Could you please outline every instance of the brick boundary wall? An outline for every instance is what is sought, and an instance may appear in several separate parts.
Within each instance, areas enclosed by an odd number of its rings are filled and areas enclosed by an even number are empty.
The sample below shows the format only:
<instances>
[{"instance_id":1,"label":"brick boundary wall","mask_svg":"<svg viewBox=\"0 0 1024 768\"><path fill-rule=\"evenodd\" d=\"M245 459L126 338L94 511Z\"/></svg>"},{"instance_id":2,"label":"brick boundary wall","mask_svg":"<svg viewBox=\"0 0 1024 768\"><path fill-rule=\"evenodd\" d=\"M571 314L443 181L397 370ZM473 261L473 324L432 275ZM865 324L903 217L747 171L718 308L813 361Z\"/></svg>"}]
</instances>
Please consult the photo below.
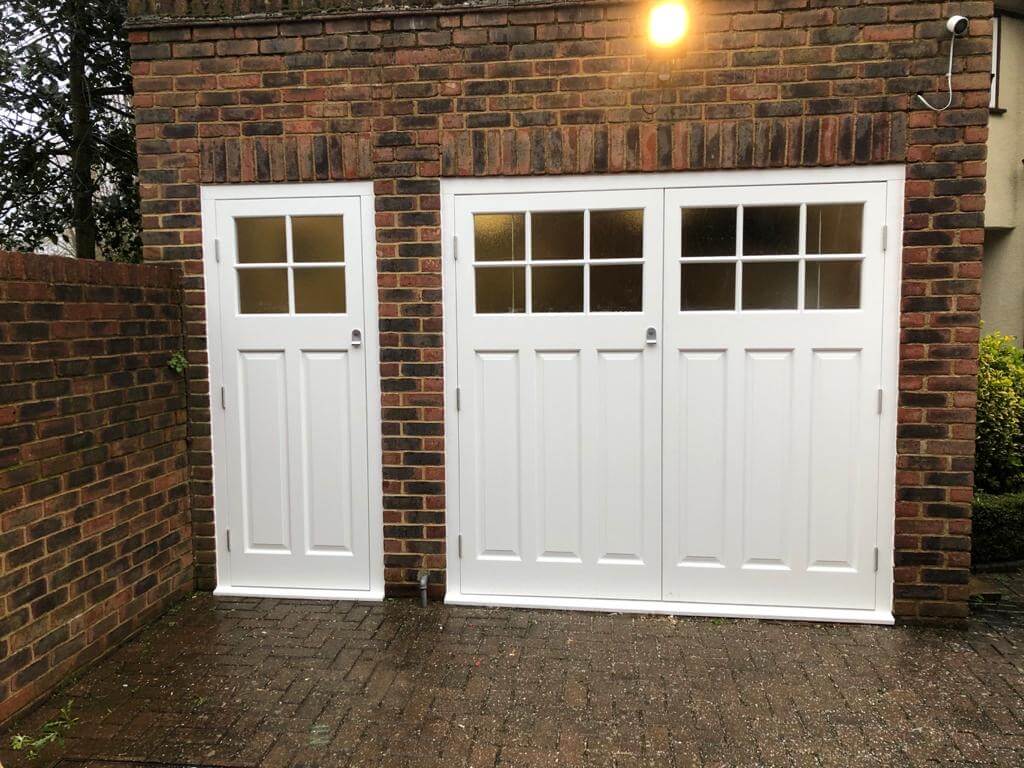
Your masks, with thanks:
<instances>
[{"instance_id":1,"label":"brick boundary wall","mask_svg":"<svg viewBox=\"0 0 1024 768\"><path fill-rule=\"evenodd\" d=\"M184 380L166 366L170 355L182 347L180 271L171 267L80 261L64 257L0 252L0 723L47 693L69 674L108 651L158 615L193 587L192 545L189 527Z\"/></svg>"},{"instance_id":2,"label":"brick boundary wall","mask_svg":"<svg viewBox=\"0 0 1024 768\"><path fill-rule=\"evenodd\" d=\"M430 569L433 594L443 594L445 508L439 179L443 176L526 175L907 163L896 516L895 612L906 620L957 622L967 615L974 428L991 36L992 1L924 2L917 0L696 0L687 46L661 87L643 40L642 3L619 0L548 3L497 0L470 7L416 1L402 9L376 8L356 0L134 0L130 3L146 260L183 263L190 354L197 371L190 394L195 439L191 456L199 585L209 589L215 582L207 362L199 208L199 184L365 179L375 180L380 312L386 579L389 594L410 593L418 568ZM943 20L953 12L971 17L970 35L957 43L954 107L939 115L914 102L913 93L944 91L949 36Z\"/></svg>"}]
</instances>

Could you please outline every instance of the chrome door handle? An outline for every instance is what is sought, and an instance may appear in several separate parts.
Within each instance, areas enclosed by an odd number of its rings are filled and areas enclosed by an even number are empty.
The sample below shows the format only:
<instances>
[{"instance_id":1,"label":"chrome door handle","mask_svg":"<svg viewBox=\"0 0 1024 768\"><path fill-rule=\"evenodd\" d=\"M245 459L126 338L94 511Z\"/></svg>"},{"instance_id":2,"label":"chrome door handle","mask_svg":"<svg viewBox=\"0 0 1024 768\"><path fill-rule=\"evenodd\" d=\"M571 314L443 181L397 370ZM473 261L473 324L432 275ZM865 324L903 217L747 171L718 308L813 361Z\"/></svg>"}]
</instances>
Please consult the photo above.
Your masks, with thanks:
<instances>
[{"instance_id":1,"label":"chrome door handle","mask_svg":"<svg viewBox=\"0 0 1024 768\"><path fill-rule=\"evenodd\" d=\"M351 336L351 346L356 347L360 347L362 344L362 333L360 329L353 329Z\"/></svg>"},{"instance_id":2,"label":"chrome door handle","mask_svg":"<svg viewBox=\"0 0 1024 768\"><path fill-rule=\"evenodd\" d=\"M647 328L646 333L645 339L645 343L652 346L657 344L657 329L652 326Z\"/></svg>"}]
</instances>

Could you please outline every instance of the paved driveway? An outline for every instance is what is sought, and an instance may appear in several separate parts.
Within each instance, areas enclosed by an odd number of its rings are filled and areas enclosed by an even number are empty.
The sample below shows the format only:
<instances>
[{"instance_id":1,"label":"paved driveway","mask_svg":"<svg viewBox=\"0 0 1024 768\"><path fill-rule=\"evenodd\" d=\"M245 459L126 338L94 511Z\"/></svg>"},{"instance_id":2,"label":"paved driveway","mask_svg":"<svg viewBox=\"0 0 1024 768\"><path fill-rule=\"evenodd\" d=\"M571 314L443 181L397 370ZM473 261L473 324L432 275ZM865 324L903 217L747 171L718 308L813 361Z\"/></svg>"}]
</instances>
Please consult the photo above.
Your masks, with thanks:
<instances>
[{"instance_id":1,"label":"paved driveway","mask_svg":"<svg viewBox=\"0 0 1024 768\"><path fill-rule=\"evenodd\" d=\"M51 747L34 764L67 768L123 768L134 762L193 766L678 766L1024 766L1024 613L983 613L967 631L890 628L432 606L425 610L412 601L363 604L215 598L196 595L2 735L35 732L70 698L78 719L62 749ZM0 758L8 768L29 763L5 749Z\"/></svg>"}]
</instances>

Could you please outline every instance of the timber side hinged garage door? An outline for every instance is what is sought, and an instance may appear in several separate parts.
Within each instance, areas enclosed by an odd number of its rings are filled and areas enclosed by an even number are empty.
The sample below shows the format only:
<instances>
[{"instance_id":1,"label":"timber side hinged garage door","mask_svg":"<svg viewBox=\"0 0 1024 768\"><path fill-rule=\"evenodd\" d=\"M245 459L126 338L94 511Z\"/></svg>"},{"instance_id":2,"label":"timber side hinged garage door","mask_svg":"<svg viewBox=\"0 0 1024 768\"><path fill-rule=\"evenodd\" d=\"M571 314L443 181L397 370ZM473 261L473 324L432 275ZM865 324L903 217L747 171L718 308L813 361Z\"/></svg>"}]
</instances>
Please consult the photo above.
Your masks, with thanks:
<instances>
[{"instance_id":1,"label":"timber side hinged garage door","mask_svg":"<svg viewBox=\"0 0 1024 768\"><path fill-rule=\"evenodd\" d=\"M891 607L878 602L890 586L878 584L879 546L889 562L892 528L879 524L881 507L892 502L893 403L884 401L897 331L892 308L897 273L887 259L887 178L833 181L819 172L806 182L794 173L784 182L736 184L720 173L707 187L694 180L675 186L664 175L617 191L611 178L600 187L558 189L557 181L530 191L462 183L448 198L457 251L453 265L457 328L448 336L457 370L457 528L451 534L461 554L449 589L453 600L584 607L611 600L643 606L732 606L756 616L762 608L862 613L875 621Z\"/></svg>"}]
</instances>

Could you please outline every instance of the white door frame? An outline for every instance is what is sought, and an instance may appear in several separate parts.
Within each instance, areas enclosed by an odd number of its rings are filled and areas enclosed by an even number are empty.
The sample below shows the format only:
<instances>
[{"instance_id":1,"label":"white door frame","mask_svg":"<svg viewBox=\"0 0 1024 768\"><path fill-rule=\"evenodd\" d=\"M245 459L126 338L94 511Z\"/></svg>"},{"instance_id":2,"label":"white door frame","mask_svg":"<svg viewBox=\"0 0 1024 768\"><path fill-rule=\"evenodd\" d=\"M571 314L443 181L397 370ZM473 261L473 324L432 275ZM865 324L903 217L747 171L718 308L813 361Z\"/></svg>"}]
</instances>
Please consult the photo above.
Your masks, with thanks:
<instances>
[{"instance_id":1,"label":"white door frame","mask_svg":"<svg viewBox=\"0 0 1024 768\"><path fill-rule=\"evenodd\" d=\"M309 599L382 600L384 595L383 494L380 412L380 369L377 277L373 182L332 182L328 183L209 185L201 186L202 249L210 393L215 544L217 584L214 595L259 596ZM224 410L220 407L219 392L223 382L223 346L220 331L220 273L217 250L216 205L217 201L318 198L331 197L359 198L361 232L359 257L363 267L363 347L366 363L368 506L370 577L368 590L316 590L233 586L226 538L222 533L226 523L218 509L228 509L224 499L228 488L226 460L218 462L217 457L226 455L228 445Z\"/></svg>"},{"instance_id":2,"label":"white door frame","mask_svg":"<svg viewBox=\"0 0 1024 768\"><path fill-rule=\"evenodd\" d=\"M898 369L904 187L906 176L905 166L889 164L835 168L767 169L612 175L461 178L441 180L442 277L443 285L446 521L447 583L445 603L456 604L711 616L894 624L892 611L896 482L896 429L899 390ZM458 422L456 390L459 386L457 314L454 259L458 256L454 240L456 195L469 195L589 191L620 191L634 189L820 184L848 182L886 183L885 226L879 236L884 238L885 270L882 313L881 365L883 388L879 442L879 476L876 520L878 563L874 610L800 608L636 600L483 596L463 594L459 539L461 523Z\"/></svg>"}]
</instances>

